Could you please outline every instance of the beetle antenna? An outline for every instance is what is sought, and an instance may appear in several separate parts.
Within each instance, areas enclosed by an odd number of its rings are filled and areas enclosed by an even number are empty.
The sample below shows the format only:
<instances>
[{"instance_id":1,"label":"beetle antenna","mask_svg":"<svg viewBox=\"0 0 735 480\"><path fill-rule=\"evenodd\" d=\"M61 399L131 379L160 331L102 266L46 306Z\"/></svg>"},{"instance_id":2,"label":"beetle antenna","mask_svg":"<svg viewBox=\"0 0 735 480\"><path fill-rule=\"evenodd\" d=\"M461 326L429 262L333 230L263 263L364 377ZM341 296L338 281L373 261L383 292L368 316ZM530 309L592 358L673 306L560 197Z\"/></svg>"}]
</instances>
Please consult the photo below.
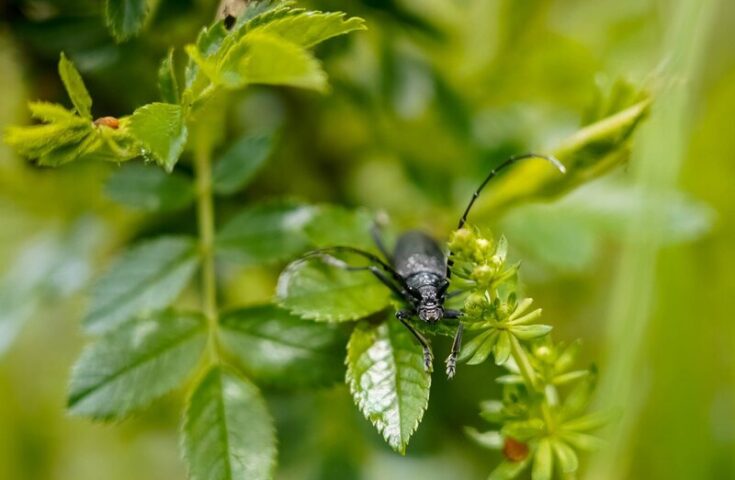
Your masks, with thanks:
<instances>
[{"instance_id":1,"label":"beetle antenna","mask_svg":"<svg viewBox=\"0 0 735 480\"><path fill-rule=\"evenodd\" d=\"M403 289L408 289L402 276L396 272L394 268L382 260L377 256L369 252L357 248L346 246L335 246L314 250L306 253L301 259L306 259L313 256L317 256L321 257L328 256L333 253L351 253L362 257L372 262L377 265L391 276Z\"/></svg>"},{"instance_id":2,"label":"beetle antenna","mask_svg":"<svg viewBox=\"0 0 735 480\"><path fill-rule=\"evenodd\" d=\"M485 187L497 174L520 160L536 158L546 160L559 170L562 174L566 173L566 169L562 163L556 158L550 155L545 155L533 153L528 153L519 155L512 156L496 167L492 170L485 179L475 191L458 223L457 230L463 228L466 223L469 213L479 195ZM453 266L452 253L450 250L447 260L447 278L451 278L451 267Z\"/></svg>"},{"instance_id":3,"label":"beetle antenna","mask_svg":"<svg viewBox=\"0 0 735 480\"><path fill-rule=\"evenodd\" d=\"M517 162L521 160L535 158L546 160L558 169L562 173L566 173L566 169L562 163L559 160L552 156L533 153L527 153L520 155L512 156L491 171L485 179L475 191L460 220L457 229L461 229L465 224L469 213L479 195L485 187L498 173Z\"/></svg>"}]
</instances>

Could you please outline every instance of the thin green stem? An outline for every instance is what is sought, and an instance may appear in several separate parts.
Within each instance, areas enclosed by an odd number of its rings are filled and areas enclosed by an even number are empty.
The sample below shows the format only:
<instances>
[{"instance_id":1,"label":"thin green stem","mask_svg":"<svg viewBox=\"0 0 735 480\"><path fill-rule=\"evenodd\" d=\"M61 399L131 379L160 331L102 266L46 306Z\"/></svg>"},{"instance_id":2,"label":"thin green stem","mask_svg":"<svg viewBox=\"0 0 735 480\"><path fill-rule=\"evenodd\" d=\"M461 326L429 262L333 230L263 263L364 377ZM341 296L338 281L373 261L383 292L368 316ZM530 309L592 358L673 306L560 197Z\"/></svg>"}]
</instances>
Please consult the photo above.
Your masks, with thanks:
<instances>
[{"instance_id":1,"label":"thin green stem","mask_svg":"<svg viewBox=\"0 0 735 480\"><path fill-rule=\"evenodd\" d=\"M217 344L218 316L214 254L213 248L214 244L214 210L212 192L211 161L211 150L207 144L196 148L194 162L197 192L197 209L198 229L200 244L200 251L202 262L201 274L202 284L202 308L209 326L209 348L210 356L215 362L219 362L219 353Z\"/></svg>"}]
</instances>

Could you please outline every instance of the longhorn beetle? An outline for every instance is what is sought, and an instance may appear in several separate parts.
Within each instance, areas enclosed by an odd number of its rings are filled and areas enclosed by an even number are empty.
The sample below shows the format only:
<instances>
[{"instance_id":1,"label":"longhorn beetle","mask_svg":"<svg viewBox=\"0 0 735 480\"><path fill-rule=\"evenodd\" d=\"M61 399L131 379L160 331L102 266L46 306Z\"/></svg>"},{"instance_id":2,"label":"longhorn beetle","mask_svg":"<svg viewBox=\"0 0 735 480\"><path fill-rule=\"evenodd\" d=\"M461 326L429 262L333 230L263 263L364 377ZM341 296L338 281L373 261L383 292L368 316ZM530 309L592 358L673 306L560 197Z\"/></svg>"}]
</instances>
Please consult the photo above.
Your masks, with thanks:
<instances>
[{"instance_id":1,"label":"longhorn beetle","mask_svg":"<svg viewBox=\"0 0 735 480\"><path fill-rule=\"evenodd\" d=\"M462 291L449 292L452 262L452 251L445 255L438 243L434 238L420 231L408 231L398 238L392 254L388 251L375 225L370 232L374 241L386 260L366 251L346 246L337 246L320 249L307 253L305 257L318 256L331 265L348 270L368 270L400 299L404 302L404 307L396 312L396 317L414 336L423 348L425 370L430 371L433 359L428 340L407 320L416 315L423 322L432 325L444 319L460 319L453 341L450 353L446 361L446 374L450 379L454 376L456 368L456 360L461 347L463 328L461 320L462 312L458 310L446 309L444 305L446 299ZM530 153L511 157L492 170L473 194L458 223L457 229L461 229L465 224L470 211L482 190L499 172L520 160L534 158L544 159L556 167L560 172L565 173L565 168L557 159L551 156ZM352 266L330 255L330 253L355 253L371 262L370 266Z\"/></svg>"}]
</instances>

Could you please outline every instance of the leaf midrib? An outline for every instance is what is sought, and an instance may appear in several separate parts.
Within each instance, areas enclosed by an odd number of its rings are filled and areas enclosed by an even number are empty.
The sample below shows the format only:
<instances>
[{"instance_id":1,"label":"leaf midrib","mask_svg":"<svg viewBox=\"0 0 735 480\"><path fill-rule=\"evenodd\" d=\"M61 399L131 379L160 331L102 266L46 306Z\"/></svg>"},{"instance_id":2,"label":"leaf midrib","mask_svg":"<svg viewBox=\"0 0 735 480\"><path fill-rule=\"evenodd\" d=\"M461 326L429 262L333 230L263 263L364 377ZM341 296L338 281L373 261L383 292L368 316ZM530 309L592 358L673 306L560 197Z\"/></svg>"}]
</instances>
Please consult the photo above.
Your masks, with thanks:
<instances>
[{"instance_id":1,"label":"leaf midrib","mask_svg":"<svg viewBox=\"0 0 735 480\"><path fill-rule=\"evenodd\" d=\"M169 274L174 270L176 265L184 265L187 261L196 259L196 255L193 255L194 251L193 245L189 245L181 254L175 257L164 265L158 272L139 283L131 284L131 287L119 295L110 300L94 310L87 318L85 323L90 324L98 323L100 318L104 318L110 315L110 311L116 310L115 305L122 303L128 303L133 298L139 296L139 292L147 290L152 285L156 283ZM187 256L192 258L187 260Z\"/></svg>"},{"instance_id":2,"label":"leaf midrib","mask_svg":"<svg viewBox=\"0 0 735 480\"><path fill-rule=\"evenodd\" d=\"M87 398L92 393L113 382L121 376L126 373L133 370L147 362L151 361L160 354L168 350L172 350L178 346L182 345L197 335L204 332L204 327L200 325L188 332L183 336L174 338L172 342L166 343L160 348L146 354L140 357L130 364L116 371L99 382L82 391L70 399L70 408Z\"/></svg>"}]
</instances>

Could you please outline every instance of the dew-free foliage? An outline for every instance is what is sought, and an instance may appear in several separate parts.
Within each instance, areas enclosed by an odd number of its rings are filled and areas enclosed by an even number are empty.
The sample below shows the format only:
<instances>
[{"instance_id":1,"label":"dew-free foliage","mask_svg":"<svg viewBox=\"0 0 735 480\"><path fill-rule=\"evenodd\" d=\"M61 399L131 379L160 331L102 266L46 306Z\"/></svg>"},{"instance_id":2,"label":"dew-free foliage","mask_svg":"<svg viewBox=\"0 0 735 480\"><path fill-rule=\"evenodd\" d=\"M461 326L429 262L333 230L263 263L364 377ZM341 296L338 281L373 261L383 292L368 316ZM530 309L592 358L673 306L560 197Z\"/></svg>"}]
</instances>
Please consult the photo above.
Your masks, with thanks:
<instances>
[{"instance_id":1,"label":"dew-free foliage","mask_svg":"<svg viewBox=\"0 0 735 480\"><path fill-rule=\"evenodd\" d=\"M409 331L395 319L389 318L378 325L365 321L359 323L353 332L348 345L347 362L347 381L356 404L365 416L377 429L393 449L403 454L410 438L418 426L428 405L431 382L431 375L424 370L423 352Z\"/></svg>"},{"instance_id":2,"label":"dew-free foliage","mask_svg":"<svg viewBox=\"0 0 735 480\"><path fill-rule=\"evenodd\" d=\"M276 460L276 443L274 426L264 401L255 385L229 368L223 367L213 367L199 383L188 400L182 429L184 454L189 466L190 480L258 480L271 478Z\"/></svg>"},{"instance_id":3,"label":"dew-free foliage","mask_svg":"<svg viewBox=\"0 0 735 480\"><path fill-rule=\"evenodd\" d=\"M197 362L204 348L207 337L204 318L199 314L169 311L154 314L147 318L130 323L104 336L86 348L72 370L68 405L71 413L100 419L119 418L136 409L146 406L149 402L179 385L189 374Z\"/></svg>"},{"instance_id":4,"label":"dew-free foliage","mask_svg":"<svg viewBox=\"0 0 735 480\"><path fill-rule=\"evenodd\" d=\"M105 185L105 192L113 200L132 209L154 212L179 210L191 205L194 200L194 188L191 180L182 174L174 172L167 174L155 166L135 163L123 166L112 174Z\"/></svg>"},{"instance_id":5,"label":"dew-free foliage","mask_svg":"<svg viewBox=\"0 0 735 480\"><path fill-rule=\"evenodd\" d=\"M107 331L141 313L152 312L169 306L189 281L196 269L199 259L195 241L186 237L164 237L139 244L128 251L98 280L93 289L91 306L83 322L86 329L92 332L100 332Z\"/></svg>"},{"instance_id":6,"label":"dew-free foliage","mask_svg":"<svg viewBox=\"0 0 735 480\"><path fill-rule=\"evenodd\" d=\"M150 13L152 0L106 0L105 7L105 15L107 26L112 34L118 42L123 41L137 34L144 25L148 15Z\"/></svg>"},{"instance_id":7,"label":"dew-free foliage","mask_svg":"<svg viewBox=\"0 0 735 480\"><path fill-rule=\"evenodd\" d=\"M91 110L92 100L85 86L81 76L75 67L62 52L58 68L60 77L73 104L78 114L88 119L92 119Z\"/></svg>"},{"instance_id":8,"label":"dew-free foliage","mask_svg":"<svg viewBox=\"0 0 735 480\"><path fill-rule=\"evenodd\" d=\"M309 244L302 227L310 220L313 211L311 206L289 202L278 202L248 207L242 210L224 225L217 234L216 249L219 256L241 264L265 264L292 258L305 250Z\"/></svg>"},{"instance_id":9,"label":"dew-free foliage","mask_svg":"<svg viewBox=\"0 0 735 480\"><path fill-rule=\"evenodd\" d=\"M317 386L334 384L344 378L344 360L347 337L345 330L336 325L307 321L273 305L261 305L224 312L221 320L222 336L224 344L248 374L253 378L264 383L286 388Z\"/></svg>"}]
</instances>

